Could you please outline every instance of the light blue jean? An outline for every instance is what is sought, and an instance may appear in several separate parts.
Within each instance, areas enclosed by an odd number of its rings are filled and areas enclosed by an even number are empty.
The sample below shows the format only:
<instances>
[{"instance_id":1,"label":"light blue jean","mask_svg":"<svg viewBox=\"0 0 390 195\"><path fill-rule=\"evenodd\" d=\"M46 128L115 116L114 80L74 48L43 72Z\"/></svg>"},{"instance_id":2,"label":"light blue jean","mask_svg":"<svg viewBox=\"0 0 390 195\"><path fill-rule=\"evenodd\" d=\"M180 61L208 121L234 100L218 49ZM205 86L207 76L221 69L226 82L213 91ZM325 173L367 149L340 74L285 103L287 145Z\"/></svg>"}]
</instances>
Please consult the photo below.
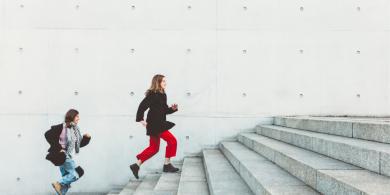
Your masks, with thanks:
<instances>
[{"instance_id":1,"label":"light blue jean","mask_svg":"<svg viewBox=\"0 0 390 195\"><path fill-rule=\"evenodd\" d=\"M59 166L62 177L59 182L62 186L62 194L65 195L69 189L71 184L79 179L79 176L75 169L76 167L74 160L69 157L67 157L63 165Z\"/></svg>"}]
</instances>

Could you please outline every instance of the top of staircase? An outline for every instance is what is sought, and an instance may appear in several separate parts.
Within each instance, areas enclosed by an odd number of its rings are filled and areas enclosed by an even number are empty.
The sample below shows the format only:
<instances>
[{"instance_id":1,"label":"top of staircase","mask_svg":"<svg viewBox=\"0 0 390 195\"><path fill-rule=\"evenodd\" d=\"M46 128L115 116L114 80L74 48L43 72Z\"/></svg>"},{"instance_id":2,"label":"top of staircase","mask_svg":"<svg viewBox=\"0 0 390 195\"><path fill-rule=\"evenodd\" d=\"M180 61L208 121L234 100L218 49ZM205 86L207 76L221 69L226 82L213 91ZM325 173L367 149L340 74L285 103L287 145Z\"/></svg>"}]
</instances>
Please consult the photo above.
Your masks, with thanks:
<instances>
[{"instance_id":1,"label":"top of staircase","mask_svg":"<svg viewBox=\"0 0 390 195\"><path fill-rule=\"evenodd\" d=\"M280 117L275 117L273 123L274 125L297 129L305 130L328 134L361 139L385 143L390 143L390 117L355 117L349 116L345 117L329 116L288 116L284 117L282 116Z\"/></svg>"},{"instance_id":2,"label":"top of staircase","mask_svg":"<svg viewBox=\"0 0 390 195\"><path fill-rule=\"evenodd\" d=\"M321 116L299 115L297 116L276 116L276 118L288 118L299 119L316 120L329 121L333 121L337 122L338 121L352 122L359 123L357 122L364 123L385 123L390 124L390 116L376 116L378 117L372 116Z\"/></svg>"}]
</instances>

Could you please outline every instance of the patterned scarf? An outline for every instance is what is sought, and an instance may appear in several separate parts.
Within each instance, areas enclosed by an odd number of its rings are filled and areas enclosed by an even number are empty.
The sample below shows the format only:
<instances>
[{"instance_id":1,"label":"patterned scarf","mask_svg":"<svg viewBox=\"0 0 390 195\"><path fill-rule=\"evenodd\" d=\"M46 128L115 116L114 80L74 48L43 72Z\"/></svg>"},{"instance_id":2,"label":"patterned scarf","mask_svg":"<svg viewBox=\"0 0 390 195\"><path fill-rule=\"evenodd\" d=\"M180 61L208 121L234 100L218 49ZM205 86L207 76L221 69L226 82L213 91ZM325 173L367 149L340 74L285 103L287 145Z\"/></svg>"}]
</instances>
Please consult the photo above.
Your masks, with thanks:
<instances>
[{"instance_id":1,"label":"patterned scarf","mask_svg":"<svg viewBox=\"0 0 390 195\"><path fill-rule=\"evenodd\" d=\"M79 153L80 145L82 137L78 126L76 125L75 125L65 129L67 129L67 154L71 157L74 149L76 153Z\"/></svg>"}]
</instances>

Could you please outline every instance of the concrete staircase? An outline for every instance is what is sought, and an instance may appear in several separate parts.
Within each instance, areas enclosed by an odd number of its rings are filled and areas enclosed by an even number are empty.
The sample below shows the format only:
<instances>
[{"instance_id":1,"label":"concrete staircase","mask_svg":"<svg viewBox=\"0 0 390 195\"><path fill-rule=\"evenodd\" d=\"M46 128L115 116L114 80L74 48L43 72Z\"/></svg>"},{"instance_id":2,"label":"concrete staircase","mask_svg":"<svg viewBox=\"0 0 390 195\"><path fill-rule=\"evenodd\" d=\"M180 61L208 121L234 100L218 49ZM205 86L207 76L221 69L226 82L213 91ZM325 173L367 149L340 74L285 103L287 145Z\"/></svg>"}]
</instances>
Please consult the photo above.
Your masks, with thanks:
<instances>
[{"instance_id":1,"label":"concrete staircase","mask_svg":"<svg viewBox=\"0 0 390 195\"><path fill-rule=\"evenodd\" d=\"M117 194L139 194L174 195L178 194L217 195L284 194L304 195L313 194L355 194L359 195L368 194L390 194L390 118L357 118L335 117L275 117L273 125L257 125L252 133L242 133L237 136L237 141L222 141L217 149L206 149L202 151L202 157L189 157L184 159L181 173L169 174L151 174L147 175L139 181L133 180Z\"/></svg>"},{"instance_id":2,"label":"concrete staircase","mask_svg":"<svg viewBox=\"0 0 390 195\"><path fill-rule=\"evenodd\" d=\"M174 166L181 170L177 173L165 173L159 172L153 173L149 173L137 180L135 178L131 179L127 185L122 189L114 189L110 191L107 195L188 195L209 195L208 187L201 157L186 157L183 161L183 163L174 163Z\"/></svg>"}]
</instances>

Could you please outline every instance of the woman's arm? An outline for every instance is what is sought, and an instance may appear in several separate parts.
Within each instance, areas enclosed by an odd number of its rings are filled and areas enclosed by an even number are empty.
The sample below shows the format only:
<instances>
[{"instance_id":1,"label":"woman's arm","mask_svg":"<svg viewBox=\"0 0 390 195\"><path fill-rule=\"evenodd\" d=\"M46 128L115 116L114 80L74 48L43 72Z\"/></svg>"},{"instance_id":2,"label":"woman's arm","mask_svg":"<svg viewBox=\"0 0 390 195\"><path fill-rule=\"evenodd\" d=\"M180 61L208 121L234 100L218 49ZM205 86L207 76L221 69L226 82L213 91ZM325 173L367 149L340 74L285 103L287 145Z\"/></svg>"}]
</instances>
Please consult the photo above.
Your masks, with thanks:
<instances>
[{"instance_id":1,"label":"woman's arm","mask_svg":"<svg viewBox=\"0 0 390 195\"><path fill-rule=\"evenodd\" d=\"M80 145L80 149L82 147L84 147L89 144L89 143L91 139L91 138L90 134L86 133L81 137ZM75 128L75 130L76 130L81 133L80 129L77 125Z\"/></svg>"},{"instance_id":2,"label":"woman's arm","mask_svg":"<svg viewBox=\"0 0 390 195\"><path fill-rule=\"evenodd\" d=\"M168 107L167 103L166 106L166 114L171 114L177 111L178 110L177 105L178 104L174 104L170 107Z\"/></svg>"},{"instance_id":3,"label":"woman's arm","mask_svg":"<svg viewBox=\"0 0 390 195\"><path fill-rule=\"evenodd\" d=\"M91 139L91 136L88 134L84 134L81 141L80 146L80 147L84 147L84 146L88 145Z\"/></svg>"},{"instance_id":4,"label":"woman's arm","mask_svg":"<svg viewBox=\"0 0 390 195\"><path fill-rule=\"evenodd\" d=\"M136 122L139 122L144 120L144 112L150 107L151 101L151 95L147 95L141 102L138 108L136 116Z\"/></svg>"}]
</instances>

